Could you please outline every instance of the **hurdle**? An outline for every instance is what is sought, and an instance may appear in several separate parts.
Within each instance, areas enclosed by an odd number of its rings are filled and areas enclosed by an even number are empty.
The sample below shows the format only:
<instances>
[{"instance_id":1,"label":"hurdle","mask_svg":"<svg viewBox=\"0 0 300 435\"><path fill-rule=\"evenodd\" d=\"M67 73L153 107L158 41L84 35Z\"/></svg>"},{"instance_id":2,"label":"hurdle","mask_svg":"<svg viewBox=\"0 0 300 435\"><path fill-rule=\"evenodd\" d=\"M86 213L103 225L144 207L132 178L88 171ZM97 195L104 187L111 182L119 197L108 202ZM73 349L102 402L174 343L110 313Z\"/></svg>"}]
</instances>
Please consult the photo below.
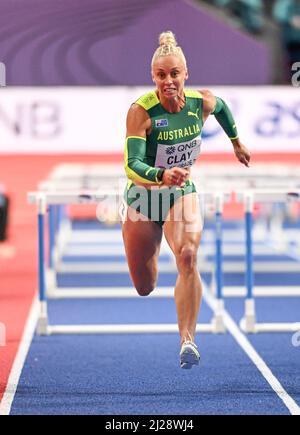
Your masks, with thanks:
<instances>
[{"instance_id":1,"label":"hurdle","mask_svg":"<svg viewBox=\"0 0 300 435\"><path fill-rule=\"evenodd\" d=\"M222 283L217 284L222 290L222 298L217 297L220 305L218 310L221 312L224 296L245 296L245 315L241 322L241 326L248 332L258 331L262 326L256 323L254 297L265 296L299 296L300 292L298 288L287 287L278 289L272 289L272 294L264 288L255 287L252 279L254 272L270 272L274 268L273 264L253 264L252 250L253 223L252 225L253 203L254 199L250 200L250 187L257 191L255 195L260 191L260 200L263 192L262 186L269 188L265 196L266 203L271 200L269 194L273 194L273 202L279 200L284 204L287 198L297 194L297 189L300 185L300 170L295 174L295 168L284 168L279 164L266 169L264 165L251 173L245 173L244 168L234 167L234 171L226 170L221 165L212 165L207 172L202 169L202 176L193 177L198 185L206 191L208 185L217 191L223 188L232 191L232 182L236 183L238 179L240 193L236 192L250 209L249 215L245 211L246 244L246 264L236 262L232 264L221 261L221 267L217 265L218 257L218 243L222 246L222 236L218 238L218 219L216 215L215 245L213 253L215 253L215 269L213 275L215 281L220 280L223 272L244 272L247 277L246 284L243 288L222 288ZM77 298L86 297L106 297L114 295L119 298L126 297L136 297L134 292L120 288L109 289L109 290L93 288L65 290L60 288L57 292L54 269L54 263L58 263L70 231L70 224L60 219L63 202L47 203L49 211L49 268L45 271L47 296L57 298ZM84 201L83 189L88 188L94 189L99 182L103 186L103 180L107 180L107 194L116 194L108 187L121 178L122 170L121 166L64 164L55 169L48 180L39 184L41 192L55 194L59 192L68 195L78 188L79 203ZM285 271L298 271L298 264L275 264ZM155 294L155 297L172 297L172 289L166 288L160 288L160 292ZM160 268L161 272L175 272L174 264L167 264ZM207 262L201 262L201 272L211 272L211 265ZM273 221L273 226L277 231L281 224L278 219ZM111 271L117 273L109 264L105 264L105 271ZM215 177L207 183L205 179L207 175ZM243 190L248 192L248 198L246 202ZM120 273L128 270L124 264L123 269L119 269ZM94 271L89 266L85 271ZM297 324L293 324L293 328L299 329ZM59 233L51 236L51 225L53 233ZM98 265L95 271L101 272ZM219 291L216 287L215 292L219 295ZM284 325L282 329L291 327ZM56 226L50 222L56 222ZM218 195L214 194L215 200Z\"/></svg>"},{"instance_id":2,"label":"hurdle","mask_svg":"<svg viewBox=\"0 0 300 435\"><path fill-rule=\"evenodd\" d=\"M292 167L275 164L269 166L261 165L256 165L245 172L244 168L234 165L224 168L224 165L214 164L201 168L201 172L194 174L193 177L195 184L205 191L217 191L224 189L228 191L233 191L233 186L238 185L240 191L263 187L294 189L300 184L300 171ZM64 163L57 166L53 169L46 180L39 183L39 190L46 192L95 190L100 184L106 190L117 188L120 183L125 184L125 178L122 166L114 164L105 165L101 164L92 164ZM113 263L99 264L76 262L76 265L63 262L62 258L65 247L71 234L70 222L65 219L61 222L62 230L58 231L49 227L49 236L55 232L55 244L53 235L49 240L49 266L46 270L47 291L48 297L53 297L52 289L56 286L56 271L60 273L98 273L107 272L122 273L127 270L125 264L120 264ZM240 273L245 271L245 261L223 261L223 272ZM211 272L212 261L207 259L207 255L203 255L200 249L198 258L202 272ZM254 265L254 272L270 272L274 268L272 263L265 261ZM274 234L278 234L282 223L276 214L270 211L271 226ZM298 264L283 262L277 264L281 271L292 272L297 271ZM49 205L49 226L51 225L51 214L61 214L64 205ZM174 272L176 269L174 264L163 264L159 267L161 272ZM289 242L281 237L283 251ZM261 234L266 234L267 229L266 224ZM230 248L233 252L235 247ZM226 244L225 249L229 249Z\"/></svg>"},{"instance_id":3,"label":"hurdle","mask_svg":"<svg viewBox=\"0 0 300 435\"><path fill-rule=\"evenodd\" d=\"M95 325L51 325L48 318L47 295L47 287L45 265L45 216L50 206L58 206L64 204L77 204L96 203L103 197L104 192L99 193L91 191L81 192L30 192L28 195L28 202L37 204L38 238L38 270L39 278L38 283L39 291L40 311L36 330L39 335L64 334L120 334L124 333L128 334L133 333L171 333L178 332L178 324L122 324L118 325L108 324L103 325L99 324ZM206 198L214 199L216 206L216 223L218 227L216 241L216 247L218 254L216 257L216 266L217 274L216 281L218 284L218 298L214 314L210 323L197 324L196 329L197 332L213 333L225 333L225 323L223 317L224 313L224 305L222 297L222 282L221 277L222 273L221 230L223 194L205 194ZM130 292L125 292L120 287L113 291L105 289L93 290L87 296L92 297L103 298L110 297L138 297L136 293L132 288ZM173 293L172 289L164 288L149 297L172 297ZM83 298L88 297L81 291L74 294L73 292L73 297ZM70 297L69 291L62 293L60 289L58 294L61 298L65 296ZM115 195L115 191L105 191L105 195ZM53 235L51 239L53 242Z\"/></svg>"},{"instance_id":4,"label":"hurdle","mask_svg":"<svg viewBox=\"0 0 300 435\"><path fill-rule=\"evenodd\" d=\"M271 332L295 332L300 330L300 322L286 323L275 322L269 323L259 323L256 318L255 301L253 291L254 284L253 265L253 253L252 248L253 242L252 238L253 216L253 207L254 201L273 202L300 201L300 190L289 191L285 189L279 190L265 190L261 189L256 191L249 191L239 195L240 199L244 200L245 223L246 241L246 274L245 281L247 294L244 305L244 316L240 322L240 327L243 331L248 333ZM275 296L287 296L284 290L281 293L277 292ZM300 291L298 289L289 296L295 295L300 296ZM267 295L271 297L273 295Z\"/></svg>"},{"instance_id":5,"label":"hurdle","mask_svg":"<svg viewBox=\"0 0 300 435\"><path fill-rule=\"evenodd\" d=\"M125 177L121 165L111 164L104 165L98 164L63 163L55 166L48 176L46 180L41 181L38 185L39 192L50 192L54 193L59 191L68 192L92 190L96 192L101 184L101 190L106 190L111 195L118 191L120 184L125 185ZM72 231L71 223L67 218L64 212L65 204L48 204L48 232L49 236L48 249L48 266L46 269L46 280L47 296L51 298L58 297L54 290L57 286L56 277L56 271L63 267L59 264L65 248ZM79 272L79 268L76 268L76 272ZM109 270L111 265L107 265Z\"/></svg>"}]
</instances>

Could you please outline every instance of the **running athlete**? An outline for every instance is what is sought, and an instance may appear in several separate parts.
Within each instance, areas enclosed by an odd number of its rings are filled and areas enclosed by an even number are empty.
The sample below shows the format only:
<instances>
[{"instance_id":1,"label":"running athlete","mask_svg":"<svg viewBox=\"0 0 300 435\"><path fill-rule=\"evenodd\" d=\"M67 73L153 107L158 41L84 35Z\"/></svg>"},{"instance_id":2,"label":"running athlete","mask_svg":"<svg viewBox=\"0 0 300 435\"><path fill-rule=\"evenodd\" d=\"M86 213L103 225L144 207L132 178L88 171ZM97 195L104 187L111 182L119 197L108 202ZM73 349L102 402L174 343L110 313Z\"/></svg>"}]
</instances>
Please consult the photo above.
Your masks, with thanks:
<instances>
[{"instance_id":1,"label":"running athlete","mask_svg":"<svg viewBox=\"0 0 300 435\"><path fill-rule=\"evenodd\" d=\"M203 228L199 200L194 184L190 179L190 170L200 152L202 126L209 115L213 114L232 142L235 155L241 163L249 167L250 153L240 141L234 119L226 103L220 98L215 96L208 90L195 91L184 88L188 73L185 57L172 32L168 31L161 34L159 38L160 45L154 53L152 61L152 77L157 89L139 98L129 109L127 117L127 133L125 149L125 170L129 180L125 192L125 207L122 219L122 231L131 279L139 295L147 297L156 287L158 268L158 258L163 232L175 257L178 273L175 289L175 299L181 343L180 356L180 366L186 370L198 364L200 356L194 340L196 324L202 296L201 280L197 266L197 253Z\"/></svg>"}]
</instances>

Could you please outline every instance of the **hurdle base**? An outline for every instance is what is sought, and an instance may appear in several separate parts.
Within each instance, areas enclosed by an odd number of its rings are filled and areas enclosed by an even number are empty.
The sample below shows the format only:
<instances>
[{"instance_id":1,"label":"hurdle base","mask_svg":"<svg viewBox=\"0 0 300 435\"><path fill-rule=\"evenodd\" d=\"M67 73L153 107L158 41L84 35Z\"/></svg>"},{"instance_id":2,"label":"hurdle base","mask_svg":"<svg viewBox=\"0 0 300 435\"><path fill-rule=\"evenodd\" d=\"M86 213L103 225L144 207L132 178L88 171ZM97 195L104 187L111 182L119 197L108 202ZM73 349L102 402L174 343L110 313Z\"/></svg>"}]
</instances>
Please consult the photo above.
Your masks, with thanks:
<instances>
[{"instance_id":1,"label":"hurdle base","mask_svg":"<svg viewBox=\"0 0 300 435\"><path fill-rule=\"evenodd\" d=\"M48 324L48 317L44 315L41 315L38 319L37 321L36 332L39 335L45 335L43 336L49 335Z\"/></svg>"},{"instance_id":2,"label":"hurdle base","mask_svg":"<svg viewBox=\"0 0 300 435\"><path fill-rule=\"evenodd\" d=\"M226 328L224 320L224 300L219 299L218 301L217 299L217 304L216 309L214 315L212 319L212 324L213 332L216 333L224 333L226 332Z\"/></svg>"},{"instance_id":3,"label":"hurdle base","mask_svg":"<svg viewBox=\"0 0 300 435\"><path fill-rule=\"evenodd\" d=\"M277 323L273 322L275 323L256 323L255 326L255 333L259 333L263 332L267 333L272 332L281 333L279 332L285 333L289 333L296 332L300 331L300 323Z\"/></svg>"},{"instance_id":4,"label":"hurdle base","mask_svg":"<svg viewBox=\"0 0 300 435\"><path fill-rule=\"evenodd\" d=\"M239 326L242 331L246 333L255 333L257 332L256 328L256 324L255 321L256 321L255 317L251 316L253 317L248 316L248 317L245 318L245 317L240 320Z\"/></svg>"},{"instance_id":5,"label":"hurdle base","mask_svg":"<svg viewBox=\"0 0 300 435\"><path fill-rule=\"evenodd\" d=\"M178 326L177 324L107 324L93 324L88 325L47 325L46 334L44 329L42 335L62 334L142 334L173 333L179 333ZM212 324L197 324L196 328L196 332L209 333L215 332ZM45 327L45 324L41 325Z\"/></svg>"},{"instance_id":6,"label":"hurdle base","mask_svg":"<svg viewBox=\"0 0 300 435\"><path fill-rule=\"evenodd\" d=\"M46 271L46 284L47 296L51 298L55 292L56 288L57 288L56 273L54 269L47 268Z\"/></svg>"},{"instance_id":7,"label":"hurdle base","mask_svg":"<svg viewBox=\"0 0 300 435\"><path fill-rule=\"evenodd\" d=\"M250 333L255 333L256 331L255 325L256 325L255 304L255 303L254 299L246 299L245 304L245 312L244 316L241 320L240 323L240 327L243 332Z\"/></svg>"}]
</instances>

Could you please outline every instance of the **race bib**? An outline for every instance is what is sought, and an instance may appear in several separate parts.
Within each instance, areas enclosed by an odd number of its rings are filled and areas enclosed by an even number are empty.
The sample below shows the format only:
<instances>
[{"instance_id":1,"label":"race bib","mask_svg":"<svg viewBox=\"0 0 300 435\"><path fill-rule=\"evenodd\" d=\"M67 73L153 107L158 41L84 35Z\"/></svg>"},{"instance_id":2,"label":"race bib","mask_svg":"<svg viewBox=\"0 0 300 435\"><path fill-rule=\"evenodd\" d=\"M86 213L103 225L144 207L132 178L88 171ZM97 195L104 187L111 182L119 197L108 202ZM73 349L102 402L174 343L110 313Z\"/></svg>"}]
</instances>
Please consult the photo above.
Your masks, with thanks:
<instances>
[{"instance_id":1,"label":"race bib","mask_svg":"<svg viewBox=\"0 0 300 435\"><path fill-rule=\"evenodd\" d=\"M170 145L160 144L157 145L157 151L155 163L155 167L160 167L164 168L169 169L173 167L188 167L193 165L199 155L201 147L201 136L198 137L190 141L182 142L184 143Z\"/></svg>"}]
</instances>

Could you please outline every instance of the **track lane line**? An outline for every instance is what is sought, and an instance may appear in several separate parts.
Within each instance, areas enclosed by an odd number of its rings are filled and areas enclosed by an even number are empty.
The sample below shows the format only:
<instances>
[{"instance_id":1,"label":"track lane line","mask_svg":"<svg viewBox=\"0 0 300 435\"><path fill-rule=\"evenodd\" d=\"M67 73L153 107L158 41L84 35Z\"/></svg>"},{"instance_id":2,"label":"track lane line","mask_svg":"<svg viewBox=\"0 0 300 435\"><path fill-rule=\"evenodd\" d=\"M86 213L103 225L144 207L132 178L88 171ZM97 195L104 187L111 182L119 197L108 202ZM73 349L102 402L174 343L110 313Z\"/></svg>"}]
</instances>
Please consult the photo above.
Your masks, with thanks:
<instances>
[{"instance_id":1,"label":"track lane line","mask_svg":"<svg viewBox=\"0 0 300 435\"><path fill-rule=\"evenodd\" d=\"M2 399L0 403L0 415L9 415L13 401L15 396L19 381L25 362L27 355L31 345L34 334L39 313L39 302L36 296L32 303L22 337L19 348L17 353L9 376L4 394Z\"/></svg>"},{"instance_id":2,"label":"track lane line","mask_svg":"<svg viewBox=\"0 0 300 435\"><path fill-rule=\"evenodd\" d=\"M246 337L239 328L228 312L224 309L224 319L226 327L229 332L254 364L265 379L287 408L292 415L300 415L300 408L291 396L287 392ZM36 297L33 301L20 344L7 384L0 406L0 415L9 415L17 389L19 381L24 365L34 334L39 311L39 302ZM216 298L209 293L203 284L203 298L211 309L214 310L216 303Z\"/></svg>"},{"instance_id":3,"label":"track lane line","mask_svg":"<svg viewBox=\"0 0 300 435\"><path fill-rule=\"evenodd\" d=\"M291 396L287 392L255 349L244 334L243 334L238 326L227 311L224 308L224 319L226 328L257 368L273 390L283 402L292 415L300 415L300 408ZM203 282L203 298L213 311L216 305L216 299L211 293L210 295Z\"/></svg>"}]
</instances>

